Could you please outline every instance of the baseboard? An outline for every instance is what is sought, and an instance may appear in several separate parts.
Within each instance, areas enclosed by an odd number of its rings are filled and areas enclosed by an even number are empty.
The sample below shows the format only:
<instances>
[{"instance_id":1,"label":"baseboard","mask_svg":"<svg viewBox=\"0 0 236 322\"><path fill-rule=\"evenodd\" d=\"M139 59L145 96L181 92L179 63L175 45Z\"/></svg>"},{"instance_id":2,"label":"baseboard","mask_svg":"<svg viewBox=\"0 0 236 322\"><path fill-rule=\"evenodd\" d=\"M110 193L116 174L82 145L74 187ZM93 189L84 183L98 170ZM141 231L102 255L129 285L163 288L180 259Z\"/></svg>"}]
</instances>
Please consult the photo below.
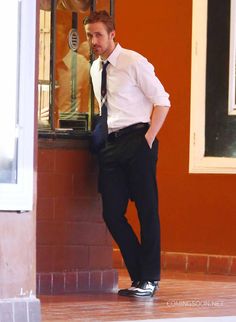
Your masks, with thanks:
<instances>
[{"instance_id":1,"label":"baseboard","mask_svg":"<svg viewBox=\"0 0 236 322\"><path fill-rule=\"evenodd\" d=\"M182 272L187 273L199 272L209 274L232 275L236 275L236 256L219 255L205 254L185 253L177 252L161 252L161 264L162 270L173 270ZM113 251L113 267L118 269L126 267L124 263L119 249L115 248Z\"/></svg>"},{"instance_id":2,"label":"baseboard","mask_svg":"<svg viewBox=\"0 0 236 322\"><path fill-rule=\"evenodd\" d=\"M62 272L47 272L37 273L37 295L73 294L84 292L111 292L117 288L118 282L118 274L116 269L108 269L106 270L96 270L92 271L86 270L82 271Z\"/></svg>"}]
</instances>

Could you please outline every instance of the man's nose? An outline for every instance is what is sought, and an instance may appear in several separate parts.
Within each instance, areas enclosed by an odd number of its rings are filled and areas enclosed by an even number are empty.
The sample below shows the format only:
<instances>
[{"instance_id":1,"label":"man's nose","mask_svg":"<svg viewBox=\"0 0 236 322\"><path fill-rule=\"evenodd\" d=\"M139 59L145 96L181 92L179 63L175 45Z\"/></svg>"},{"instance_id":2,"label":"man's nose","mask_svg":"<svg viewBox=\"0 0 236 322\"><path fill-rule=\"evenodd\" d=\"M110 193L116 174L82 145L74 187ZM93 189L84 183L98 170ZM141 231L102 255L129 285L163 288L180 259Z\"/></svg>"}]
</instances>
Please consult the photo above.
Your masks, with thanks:
<instances>
[{"instance_id":1,"label":"man's nose","mask_svg":"<svg viewBox=\"0 0 236 322\"><path fill-rule=\"evenodd\" d=\"M91 39L91 44L94 45L96 44L96 39L97 38L93 37Z\"/></svg>"}]
</instances>

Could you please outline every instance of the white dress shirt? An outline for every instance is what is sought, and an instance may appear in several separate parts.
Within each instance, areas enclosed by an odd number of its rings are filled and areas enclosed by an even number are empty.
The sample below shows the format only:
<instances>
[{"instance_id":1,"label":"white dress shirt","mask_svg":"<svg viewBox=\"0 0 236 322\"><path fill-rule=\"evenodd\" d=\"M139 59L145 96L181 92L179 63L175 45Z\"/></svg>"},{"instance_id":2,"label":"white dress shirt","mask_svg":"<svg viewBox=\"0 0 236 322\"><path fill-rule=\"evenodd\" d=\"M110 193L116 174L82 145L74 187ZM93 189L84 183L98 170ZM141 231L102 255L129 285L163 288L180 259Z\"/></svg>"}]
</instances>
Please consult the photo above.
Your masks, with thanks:
<instances>
[{"instance_id":1,"label":"white dress shirt","mask_svg":"<svg viewBox=\"0 0 236 322\"><path fill-rule=\"evenodd\" d=\"M155 74L153 65L149 63L147 59L138 53L124 48L117 44L111 55L106 59L110 62L107 68L107 97L108 119L108 126L109 132L117 130L136 123L142 122L149 123L152 111L154 105L170 107L169 95L165 90L163 86ZM102 61L100 57L93 62L90 70L95 96L101 108L101 81Z\"/></svg>"}]
</instances>

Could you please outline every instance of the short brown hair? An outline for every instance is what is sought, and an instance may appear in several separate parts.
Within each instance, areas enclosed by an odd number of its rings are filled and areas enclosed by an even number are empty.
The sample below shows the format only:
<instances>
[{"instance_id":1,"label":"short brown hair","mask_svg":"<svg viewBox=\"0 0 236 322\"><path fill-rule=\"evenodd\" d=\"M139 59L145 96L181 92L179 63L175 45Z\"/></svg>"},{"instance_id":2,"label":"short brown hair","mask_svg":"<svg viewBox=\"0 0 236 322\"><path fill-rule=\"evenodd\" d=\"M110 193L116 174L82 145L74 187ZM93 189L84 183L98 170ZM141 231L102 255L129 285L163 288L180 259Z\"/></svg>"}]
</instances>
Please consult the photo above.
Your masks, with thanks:
<instances>
[{"instance_id":1,"label":"short brown hair","mask_svg":"<svg viewBox=\"0 0 236 322\"><path fill-rule=\"evenodd\" d=\"M108 32L109 33L115 30L115 26L113 18L106 12L108 11L102 10L104 11L99 11L91 12L89 16L85 17L84 21L83 19L83 24L85 25L94 23L98 22L102 22L105 25Z\"/></svg>"}]
</instances>

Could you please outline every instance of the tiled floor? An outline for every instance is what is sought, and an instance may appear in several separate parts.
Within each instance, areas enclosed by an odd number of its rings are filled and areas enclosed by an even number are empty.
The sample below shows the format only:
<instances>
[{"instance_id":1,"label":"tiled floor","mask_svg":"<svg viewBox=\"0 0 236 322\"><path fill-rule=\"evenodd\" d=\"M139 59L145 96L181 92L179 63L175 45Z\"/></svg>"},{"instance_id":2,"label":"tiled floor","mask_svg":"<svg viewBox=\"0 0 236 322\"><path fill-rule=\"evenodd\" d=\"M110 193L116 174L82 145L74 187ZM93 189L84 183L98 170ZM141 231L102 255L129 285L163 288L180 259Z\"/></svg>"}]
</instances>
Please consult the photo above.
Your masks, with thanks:
<instances>
[{"instance_id":1,"label":"tiled floor","mask_svg":"<svg viewBox=\"0 0 236 322\"><path fill-rule=\"evenodd\" d=\"M164 272L162 276L162 280L160 284L160 289L153 299L135 299L122 297L118 297L116 293L110 294L83 294L68 296L41 296L42 314L42 322L88 322L111 321L135 321L148 320L161 322L163 318L165 322L173 321L180 322L236 322L236 276L222 276L198 274L188 274L168 272ZM130 284L127 274L123 271L119 271L119 287L126 287ZM207 317L203 320L199 317Z\"/></svg>"}]
</instances>

